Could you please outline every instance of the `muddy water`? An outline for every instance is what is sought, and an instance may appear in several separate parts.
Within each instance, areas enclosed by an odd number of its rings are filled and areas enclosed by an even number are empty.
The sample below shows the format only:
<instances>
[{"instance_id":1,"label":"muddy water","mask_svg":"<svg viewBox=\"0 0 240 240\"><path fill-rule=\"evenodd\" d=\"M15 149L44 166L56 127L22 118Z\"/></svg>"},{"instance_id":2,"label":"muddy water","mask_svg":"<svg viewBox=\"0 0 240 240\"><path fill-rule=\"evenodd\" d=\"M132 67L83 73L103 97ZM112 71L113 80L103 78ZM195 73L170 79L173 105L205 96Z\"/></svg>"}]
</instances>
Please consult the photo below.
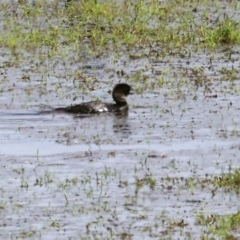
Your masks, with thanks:
<instances>
[{"instance_id":1,"label":"muddy water","mask_svg":"<svg viewBox=\"0 0 240 240\"><path fill-rule=\"evenodd\" d=\"M227 81L226 76L219 71L223 68L230 69L239 65L239 61L230 62L221 52L211 57L204 52L188 58L145 59L131 60L124 56L116 63L110 58L85 62L74 66L49 63L44 67L36 68L32 65L20 68L6 67L2 74L2 89L0 97L1 114L0 139L1 172L0 191L1 195L0 206L1 215L0 234L1 238L10 237L14 239L25 237L32 239L79 239L96 236L102 239L111 238L117 239L124 236L134 239L153 239L162 236L184 239L190 233L192 238L199 239L203 228L195 224L197 213L210 214L214 213L223 214L236 212L238 208L238 200L234 194L227 194L220 190L215 191L213 186L201 182L239 166L239 80ZM118 80L130 83L136 90L136 94L129 97L130 110L127 116L118 116L110 114L87 116L75 116L64 114L35 114L39 109L38 104L58 106L99 98L111 102L110 90ZM88 76L88 81L74 80L70 73L80 68L84 76ZM171 222L183 221L187 226L173 230L169 226ZM161 76L165 80L162 86L156 84ZM193 73L199 66L203 69L200 73ZM155 186L151 188L150 179L155 180ZM119 72L124 69L125 75L120 77ZM235 77L239 77L238 70Z\"/></svg>"}]
</instances>

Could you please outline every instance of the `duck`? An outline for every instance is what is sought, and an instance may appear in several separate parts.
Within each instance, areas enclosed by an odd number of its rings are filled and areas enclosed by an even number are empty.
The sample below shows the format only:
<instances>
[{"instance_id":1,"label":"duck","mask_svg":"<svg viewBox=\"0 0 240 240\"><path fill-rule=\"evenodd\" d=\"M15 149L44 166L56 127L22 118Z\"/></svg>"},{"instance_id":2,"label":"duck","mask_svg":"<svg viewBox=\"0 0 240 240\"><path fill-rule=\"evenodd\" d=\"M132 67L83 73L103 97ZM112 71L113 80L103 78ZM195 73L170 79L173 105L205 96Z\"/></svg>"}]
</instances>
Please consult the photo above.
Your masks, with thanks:
<instances>
[{"instance_id":1,"label":"duck","mask_svg":"<svg viewBox=\"0 0 240 240\"><path fill-rule=\"evenodd\" d=\"M127 96L130 94L133 94L133 90L131 86L125 83L119 83L114 86L112 93L112 97L115 103L107 103L99 101L95 101L85 102L75 105L72 105L65 107L54 108L54 112L62 112L74 114L94 114L108 112L114 112L116 113L129 111L128 110Z\"/></svg>"}]
</instances>

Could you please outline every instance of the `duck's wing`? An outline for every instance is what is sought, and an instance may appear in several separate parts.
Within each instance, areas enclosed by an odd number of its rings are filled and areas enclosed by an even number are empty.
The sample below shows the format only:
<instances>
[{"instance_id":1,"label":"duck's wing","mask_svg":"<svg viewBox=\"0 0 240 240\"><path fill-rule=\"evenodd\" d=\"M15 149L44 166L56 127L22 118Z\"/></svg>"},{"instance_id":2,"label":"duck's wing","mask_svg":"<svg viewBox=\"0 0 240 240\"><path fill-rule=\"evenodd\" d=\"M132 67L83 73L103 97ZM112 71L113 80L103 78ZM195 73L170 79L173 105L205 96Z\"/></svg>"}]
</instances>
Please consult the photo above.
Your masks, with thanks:
<instances>
[{"instance_id":1,"label":"duck's wing","mask_svg":"<svg viewBox=\"0 0 240 240\"><path fill-rule=\"evenodd\" d=\"M55 111L58 111L70 113L75 114L92 114L96 113L113 112L118 112L127 111L128 109L128 105L126 104L121 105L119 104L104 103L102 102L96 101L94 102L87 102L75 105L73 105L66 107L55 108L54 112Z\"/></svg>"},{"instance_id":2,"label":"duck's wing","mask_svg":"<svg viewBox=\"0 0 240 240\"><path fill-rule=\"evenodd\" d=\"M73 105L66 107L60 108L56 108L55 111L59 111L76 114L82 114L95 113L108 112L108 109L106 104L101 102L97 102L97 101L95 102L87 102L75 105Z\"/></svg>"}]
</instances>

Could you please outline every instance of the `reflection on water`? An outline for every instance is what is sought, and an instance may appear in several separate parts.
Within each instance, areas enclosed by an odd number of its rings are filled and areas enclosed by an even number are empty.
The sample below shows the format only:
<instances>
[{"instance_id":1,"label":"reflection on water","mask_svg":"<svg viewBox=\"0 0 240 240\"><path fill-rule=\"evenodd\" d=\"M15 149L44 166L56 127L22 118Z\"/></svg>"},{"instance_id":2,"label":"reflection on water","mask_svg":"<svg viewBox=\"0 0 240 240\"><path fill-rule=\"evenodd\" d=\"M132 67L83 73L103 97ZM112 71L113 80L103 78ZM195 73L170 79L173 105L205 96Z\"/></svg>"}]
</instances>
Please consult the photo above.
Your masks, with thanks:
<instances>
[{"instance_id":1,"label":"reflection on water","mask_svg":"<svg viewBox=\"0 0 240 240\"><path fill-rule=\"evenodd\" d=\"M128 112L123 113L119 114L119 113L114 115L113 120L113 129L114 133L119 137L117 138L128 138L132 133L130 125L128 122Z\"/></svg>"},{"instance_id":2,"label":"reflection on water","mask_svg":"<svg viewBox=\"0 0 240 240\"><path fill-rule=\"evenodd\" d=\"M55 114L51 112L48 114L37 114L34 112L13 112L9 112L5 114L0 114L0 119L1 123L0 130L1 134L0 141L2 145L0 148L0 154L11 154L13 148L17 150L18 154L25 155L34 154L39 150L41 155L50 154L56 154L62 152L69 152L80 150L80 151L89 149L89 146L96 145L98 149L101 146L108 145L112 147L115 145L127 144L129 138L132 134L131 124L129 122L129 117L127 112L115 114L111 113L107 114L92 114L76 115L60 113L62 114ZM66 148L62 147L66 144ZM73 148L70 149L71 145Z\"/></svg>"}]
</instances>

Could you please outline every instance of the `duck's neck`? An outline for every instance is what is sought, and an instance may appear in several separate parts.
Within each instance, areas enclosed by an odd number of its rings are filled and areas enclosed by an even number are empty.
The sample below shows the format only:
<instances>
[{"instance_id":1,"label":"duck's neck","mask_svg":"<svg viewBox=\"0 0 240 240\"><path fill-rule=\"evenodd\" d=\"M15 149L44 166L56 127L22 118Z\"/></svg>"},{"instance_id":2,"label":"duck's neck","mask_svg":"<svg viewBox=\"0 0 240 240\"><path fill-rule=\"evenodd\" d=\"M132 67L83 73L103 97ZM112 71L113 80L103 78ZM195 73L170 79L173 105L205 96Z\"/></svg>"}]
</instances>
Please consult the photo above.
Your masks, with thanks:
<instances>
[{"instance_id":1,"label":"duck's neck","mask_svg":"<svg viewBox=\"0 0 240 240\"><path fill-rule=\"evenodd\" d=\"M127 102L125 101L120 101L122 102L116 101L115 101L117 106L119 106L119 107L127 105Z\"/></svg>"}]
</instances>

